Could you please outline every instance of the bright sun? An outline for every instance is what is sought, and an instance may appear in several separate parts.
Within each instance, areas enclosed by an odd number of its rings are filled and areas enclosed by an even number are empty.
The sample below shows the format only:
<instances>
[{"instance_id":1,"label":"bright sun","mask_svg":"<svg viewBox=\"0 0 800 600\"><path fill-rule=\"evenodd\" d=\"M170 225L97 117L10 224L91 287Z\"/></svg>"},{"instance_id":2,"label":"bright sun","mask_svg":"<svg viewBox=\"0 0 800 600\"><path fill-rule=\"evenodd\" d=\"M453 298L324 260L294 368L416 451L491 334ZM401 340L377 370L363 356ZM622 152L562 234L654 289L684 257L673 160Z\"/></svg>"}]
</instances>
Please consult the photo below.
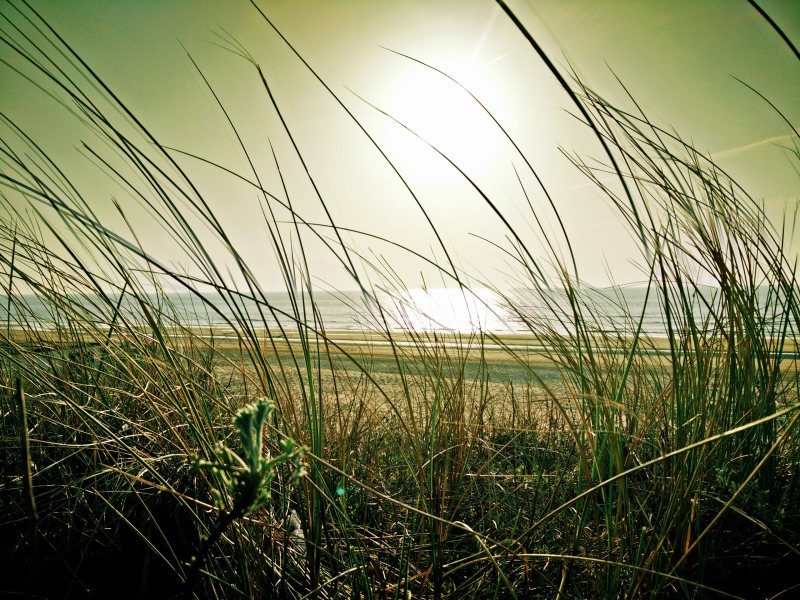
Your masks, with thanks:
<instances>
[{"instance_id":1,"label":"bright sun","mask_svg":"<svg viewBox=\"0 0 800 600\"><path fill-rule=\"evenodd\" d=\"M492 168L496 154L503 142L501 133L486 113L465 90L441 74L416 64L401 70L387 81L386 91L387 101L381 108L413 132L393 123L388 124L388 145L395 155L404 160L415 159L415 172L424 177L435 180L442 178L442 161L431 159L431 154L425 150L425 144L416 138L415 134L432 145L469 173ZM477 71L461 70L466 75L459 75L457 79L471 91L482 81Z\"/></svg>"}]
</instances>

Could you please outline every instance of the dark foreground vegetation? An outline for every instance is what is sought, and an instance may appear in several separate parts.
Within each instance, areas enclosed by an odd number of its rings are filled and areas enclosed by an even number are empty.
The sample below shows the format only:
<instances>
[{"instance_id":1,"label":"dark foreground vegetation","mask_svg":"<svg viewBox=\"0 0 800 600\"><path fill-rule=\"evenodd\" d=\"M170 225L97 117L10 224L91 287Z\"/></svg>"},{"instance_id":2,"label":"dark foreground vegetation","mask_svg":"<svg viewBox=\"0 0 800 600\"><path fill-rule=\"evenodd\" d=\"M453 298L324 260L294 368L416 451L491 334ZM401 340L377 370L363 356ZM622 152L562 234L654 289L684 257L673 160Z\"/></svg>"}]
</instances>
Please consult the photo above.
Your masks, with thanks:
<instances>
[{"instance_id":1,"label":"dark foreground vegetation","mask_svg":"<svg viewBox=\"0 0 800 600\"><path fill-rule=\"evenodd\" d=\"M543 319L510 296L505 300L546 346L536 361L490 335L462 336L460 347L423 332L372 357L336 346L319 319L302 241L316 235L351 274L386 342L396 340L377 285L402 293L402 284L347 246L334 226L313 226L254 171L237 174L261 194L265 229L294 305L289 332L265 327L273 308L237 252L234 240L181 167L181 156L163 146L31 7L10 2L2 41L13 46L43 90L54 90L104 145L87 143L85 153L151 210L192 260L193 271L181 273L140 245L135 231L110 231L92 211L79 182L3 115L2 200L12 210L24 196L30 207L0 226L0 260L6 319L0 338L0 594L40 597L257 597L318 598L791 597L800 581L800 432L795 340L800 318L800 295L785 241L752 199L710 160L637 110L617 108L559 72L518 22L533 47L532 60L544 60L563 87L571 109L595 133L605 154L592 163L575 156L575 166L603 190L640 245L648 293L660 303L667 341L652 340L640 332L643 315L630 313L612 330L580 284L567 239L540 232L552 252L539 258L511 228L509 252L526 276L525 285L552 312ZM215 310L204 289L220 293L230 309L234 342L184 327L160 284L166 280ZM469 296L468 279L442 247L441 277ZM224 258L210 255L196 232L200 221L228 250ZM487 342L504 346L508 377L480 351ZM30 311L23 297L31 292L48 301L49 315ZM258 301L266 317L256 321L241 310L243 297ZM255 61L252 67L275 111L281 109ZM301 341L285 346L277 337L290 334ZM568 301L551 302L553 287ZM609 169L621 184L607 186Z\"/></svg>"}]
</instances>

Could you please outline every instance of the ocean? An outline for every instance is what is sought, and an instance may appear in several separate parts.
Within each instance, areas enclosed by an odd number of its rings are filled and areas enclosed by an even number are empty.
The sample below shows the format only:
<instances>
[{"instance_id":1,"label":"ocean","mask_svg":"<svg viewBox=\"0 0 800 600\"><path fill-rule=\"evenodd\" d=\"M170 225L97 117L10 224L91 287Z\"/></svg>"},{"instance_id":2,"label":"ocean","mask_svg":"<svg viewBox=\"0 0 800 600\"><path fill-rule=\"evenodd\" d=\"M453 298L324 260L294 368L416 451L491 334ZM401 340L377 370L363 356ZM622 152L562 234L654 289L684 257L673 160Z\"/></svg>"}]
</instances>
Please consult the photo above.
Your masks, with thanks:
<instances>
[{"instance_id":1,"label":"ocean","mask_svg":"<svg viewBox=\"0 0 800 600\"><path fill-rule=\"evenodd\" d=\"M392 294L380 292L376 301L358 292L315 292L313 306L306 295L305 302L284 292L265 293L259 301L245 296L224 296L218 293L203 293L203 299L189 292L171 292L148 295L146 312L132 296L112 297L105 302L95 295L68 296L70 309L59 308L59 303L30 294L14 296L10 304L7 296L0 296L0 322L10 328L52 329L66 324L68 312L74 311L82 320L96 323L100 327L111 327L117 303L121 314L133 324L146 324L149 316L168 326L176 324L194 328L234 329L246 321L256 328L277 331L279 326L295 331L297 320L310 324L321 322L328 331L433 331L466 333L480 331L496 334L529 334L549 330L561 333L572 332L574 319L569 299L563 291L534 292L526 289L514 289L500 293L486 289L433 288L425 290L414 289ZM582 289L582 322L595 332L610 331L633 333L641 323L642 333L657 337L666 336L666 320L656 293L643 287L611 287ZM708 306L716 301L718 290L709 287L698 289L692 301L692 311L698 322L704 322L709 313ZM764 321L765 328L775 321L774 315ZM767 300L763 294L760 311L764 312Z\"/></svg>"}]
</instances>

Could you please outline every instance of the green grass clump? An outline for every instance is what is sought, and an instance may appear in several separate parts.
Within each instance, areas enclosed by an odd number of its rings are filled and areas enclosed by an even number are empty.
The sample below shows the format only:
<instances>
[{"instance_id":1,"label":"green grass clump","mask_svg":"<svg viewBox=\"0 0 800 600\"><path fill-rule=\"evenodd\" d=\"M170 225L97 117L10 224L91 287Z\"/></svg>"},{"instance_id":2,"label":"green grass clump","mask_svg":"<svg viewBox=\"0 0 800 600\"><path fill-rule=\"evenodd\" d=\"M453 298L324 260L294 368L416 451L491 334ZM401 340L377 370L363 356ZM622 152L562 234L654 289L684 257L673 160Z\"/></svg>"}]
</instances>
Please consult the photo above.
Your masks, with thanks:
<instances>
[{"instance_id":1,"label":"green grass clump","mask_svg":"<svg viewBox=\"0 0 800 600\"><path fill-rule=\"evenodd\" d=\"M43 91L56 93L92 135L85 154L143 206L190 261L183 272L143 247L123 205L115 204L128 230L111 230L95 213L79 182L4 115L0 198L14 220L0 225L0 260L6 322L0 337L0 383L2 391L0 510L0 592L55 597L413 597L768 597L792 592L800 559L800 439L796 342L800 295L786 241L751 198L712 161L637 109L615 107L579 82L565 79L512 12L505 11L557 79L606 154L598 163L571 156L576 167L605 194L639 246L648 299L660 306L666 337L652 338L618 289L603 299L582 284L566 233L547 234L536 213L530 215L549 251L535 253L476 182L460 172L509 230L507 251L519 268L522 291L494 290L541 347L536 359L502 336L483 332L450 336L431 331L399 332L408 287L386 263L360 255L342 234L371 234L311 222L295 210L274 152L280 195L273 194L242 142L251 172L233 174L257 192L266 238L284 279L289 308L281 308L263 291L230 235L178 158L189 159L164 146L28 5L20 6L20 27L1 32ZM363 299L363 315L385 352L358 351L326 330L306 250L320 243L350 276ZM264 74L246 50L228 39L232 51L251 63L265 99L274 110L327 216L331 216ZM446 283L470 299L473 274L457 269L454 250L443 246L439 263L389 241L437 269ZM177 288L225 327L191 327L172 293ZM297 67L308 70L376 147L416 201L414 191L363 126L301 56ZM202 231L224 250L212 254ZM219 106L238 140L235 119ZM283 39L263 12L264 25ZM608 171L620 185L607 185Z\"/></svg>"}]
</instances>

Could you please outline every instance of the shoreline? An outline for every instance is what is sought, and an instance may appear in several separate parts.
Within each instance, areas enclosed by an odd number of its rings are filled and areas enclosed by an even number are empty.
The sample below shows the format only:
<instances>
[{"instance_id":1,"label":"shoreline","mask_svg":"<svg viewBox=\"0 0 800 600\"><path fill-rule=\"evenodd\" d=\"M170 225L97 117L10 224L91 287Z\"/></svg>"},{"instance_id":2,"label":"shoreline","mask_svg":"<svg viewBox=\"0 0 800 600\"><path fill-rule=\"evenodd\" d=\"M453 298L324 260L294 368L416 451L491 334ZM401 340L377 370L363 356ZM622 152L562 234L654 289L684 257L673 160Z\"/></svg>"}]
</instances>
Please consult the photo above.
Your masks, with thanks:
<instances>
[{"instance_id":1,"label":"shoreline","mask_svg":"<svg viewBox=\"0 0 800 600\"><path fill-rule=\"evenodd\" d=\"M557 348L552 342L556 337L524 332L478 333L443 331L385 331L344 329L332 329L310 333L308 340L330 347L331 353L361 357L393 357L397 352L400 358L412 358L406 350L420 349L464 352L461 358L472 361L482 359L488 362L513 363L519 364L521 360L542 365L554 365ZM162 332L165 338L177 341L197 340L222 352L238 350L245 336L228 327L202 326L166 326ZM55 329L23 329L18 327L0 333L0 344L28 344L35 343L43 347L39 351L56 350L43 345L56 345L74 341L75 332ZM261 345L273 346L280 355L300 349L302 340L296 328L284 335L268 335L268 329L260 328L253 331ZM669 337L641 334L636 353L669 363L671 354ZM628 354L633 337L624 335L615 338L610 335L593 335L593 352L606 356ZM92 345L101 345L100 339L109 337L109 328L98 328L80 332L82 342ZM795 340L787 339L784 343L781 363L791 367L800 356ZM153 343L157 339L144 326L140 331L116 329L110 336L125 339L140 335Z\"/></svg>"}]
</instances>

